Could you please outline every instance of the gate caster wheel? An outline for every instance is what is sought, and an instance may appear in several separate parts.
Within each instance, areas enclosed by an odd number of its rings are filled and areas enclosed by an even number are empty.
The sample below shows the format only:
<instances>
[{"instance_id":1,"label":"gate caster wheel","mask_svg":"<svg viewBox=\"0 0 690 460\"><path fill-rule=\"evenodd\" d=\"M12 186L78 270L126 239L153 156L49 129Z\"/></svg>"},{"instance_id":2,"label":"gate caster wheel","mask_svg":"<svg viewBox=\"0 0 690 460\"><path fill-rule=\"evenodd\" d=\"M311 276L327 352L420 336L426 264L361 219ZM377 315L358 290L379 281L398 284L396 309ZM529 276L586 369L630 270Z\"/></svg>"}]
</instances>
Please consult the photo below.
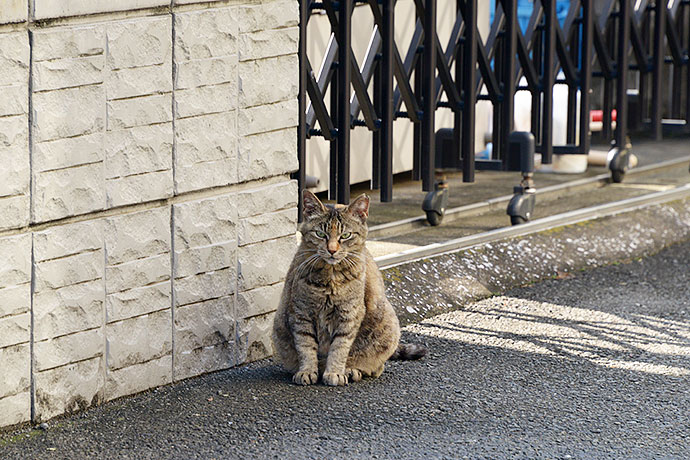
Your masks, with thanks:
<instances>
[{"instance_id":1,"label":"gate caster wheel","mask_svg":"<svg viewBox=\"0 0 690 460\"><path fill-rule=\"evenodd\" d=\"M632 145L629 138L626 136L625 145L621 148L620 146L613 144L607 155L610 160L608 165L611 172L611 179L613 183L621 183L623 180L626 172L632 167L634 167L634 162L632 158Z\"/></svg>"},{"instance_id":2,"label":"gate caster wheel","mask_svg":"<svg viewBox=\"0 0 690 460\"><path fill-rule=\"evenodd\" d=\"M422 206L423 211L426 213L427 220L431 226L436 226L440 225L443 219L447 205L448 199L448 185L446 181L435 182L434 189L425 196Z\"/></svg>"},{"instance_id":3,"label":"gate caster wheel","mask_svg":"<svg viewBox=\"0 0 690 460\"><path fill-rule=\"evenodd\" d=\"M508 205L507 210L512 225L518 225L523 224L530 220L534 210L536 199L536 188L521 185L514 188L514 195L511 199Z\"/></svg>"},{"instance_id":4,"label":"gate caster wheel","mask_svg":"<svg viewBox=\"0 0 690 460\"><path fill-rule=\"evenodd\" d=\"M625 172L621 171L613 170L611 172L612 183L622 183L625 175Z\"/></svg>"},{"instance_id":5,"label":"gate caster wheel","mask_svg":"<svg viewBox=\"0 0 690 460\"><path fill-rule=\"evenodd\" d=\"M510 217L511 225L519 225L523 224L527 222L527 219L524 218L520 216L512 216Z\"/></svg>"},{"instance_id":6,"label":"gate caster wheel","mask_svg":"<svg viewBox=\"0 0 690 460\"><path fill-rule=\"evenodd\" d=\"M426 212L427 220L431 226L439 226L443 220L444 214L439 214L435 211L428 211Z\"/></svg>"}]
</instances>

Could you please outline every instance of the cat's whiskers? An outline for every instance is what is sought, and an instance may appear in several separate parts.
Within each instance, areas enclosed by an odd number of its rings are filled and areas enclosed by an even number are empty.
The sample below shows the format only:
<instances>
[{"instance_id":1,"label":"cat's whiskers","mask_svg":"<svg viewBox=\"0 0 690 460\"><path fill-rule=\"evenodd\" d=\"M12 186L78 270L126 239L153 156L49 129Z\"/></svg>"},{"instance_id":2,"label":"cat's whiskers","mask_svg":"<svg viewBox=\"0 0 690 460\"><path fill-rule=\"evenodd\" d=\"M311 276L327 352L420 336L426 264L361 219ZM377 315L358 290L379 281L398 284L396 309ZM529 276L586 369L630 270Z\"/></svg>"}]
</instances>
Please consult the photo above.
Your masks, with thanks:
<instances>
[{"instance_id":1,"label":"cat's whiskers","mask_svg":"<svg viewBox=\"0 0 690 460\"><path fill-rule=\"evenodd\" d=\"M296 272L297 272L299 277L301 277L304 273L304 272L309 265L312 265L313 270L313 266L320 256L317 254L313 254L306 259L297 267ZM311 273L311 268L310 271Z\"/></svg>"}]
</instances>

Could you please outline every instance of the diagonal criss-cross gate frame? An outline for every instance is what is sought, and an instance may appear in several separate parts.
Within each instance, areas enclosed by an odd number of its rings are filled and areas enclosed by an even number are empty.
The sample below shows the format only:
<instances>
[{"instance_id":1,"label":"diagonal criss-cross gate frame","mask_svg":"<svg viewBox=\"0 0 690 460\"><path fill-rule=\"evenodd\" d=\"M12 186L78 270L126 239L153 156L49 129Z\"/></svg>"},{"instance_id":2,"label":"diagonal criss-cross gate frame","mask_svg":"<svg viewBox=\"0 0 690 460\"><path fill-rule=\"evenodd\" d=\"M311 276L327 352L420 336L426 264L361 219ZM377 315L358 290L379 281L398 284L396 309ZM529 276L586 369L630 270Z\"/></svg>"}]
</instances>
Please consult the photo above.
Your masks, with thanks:
<instances>
[{"instance_id":1,"label":"diagonal criss-cross gate frame","mask_svg":"<svg viewBox=\"0 0 690 460\"><path fill-rule=\"evenodd\" d=\"M320 135L330 143L329 197L341 203L349 202L350 130L363 127L373 132L372 159L372 186L381 190L381 201L392 201L393 120L406 118L414 124L413 177L422 181L423 191L433 190L435 175L435 110L450 109L454 116L454 167L463 171L463 181L473 182L475 169L505 169L509 154L508 137L513 128L515 91L528 90L532 96L531 129L544 163L550 163L554 154L587 154L590 146L589 128L592 79L602 79L603 137L613 138L611 113L615 103L617 118L615 138L619 146L625 142L628 125L628 92L633 73L636 73L641 126L648 127L657 138L661 138L664 110L674 119L680 119L683 105L686 122L690 113L690 75L687 70L690 39L690 6L687 0L623 0L604 0L595 18L594 0L573 0L562 26L556 18L556 0L534 0L533 12L525 32L517 24L517 0L498 0L491 29L485 41L480 40L477 24L477 0L456 0L456 18L447 43L442 45L436 31L437 0L413 0L416 12L415 30L403 53L394 39L395 0L300 0L300 76L298 148L300 167L298 178L301 191L305 185L306 138ZM475 106L478 100L489 100L493 107L493 160L474 161ZM306 56L307 24L314 10L324 11L331 26L331 37L317 73ZM360 66L351 50L351 15L357 3L370 10L374 23L366 53ZM553 87L558 84L568 87L567 120L567 146L553 146ZM663 80L671 75L673 93L663 95ZM685 91L685 103L671 94L679 95ZM330 102L323 98L330 89ZM527 85L519 86L523 76Z\"/></svg>"}]
</instances>

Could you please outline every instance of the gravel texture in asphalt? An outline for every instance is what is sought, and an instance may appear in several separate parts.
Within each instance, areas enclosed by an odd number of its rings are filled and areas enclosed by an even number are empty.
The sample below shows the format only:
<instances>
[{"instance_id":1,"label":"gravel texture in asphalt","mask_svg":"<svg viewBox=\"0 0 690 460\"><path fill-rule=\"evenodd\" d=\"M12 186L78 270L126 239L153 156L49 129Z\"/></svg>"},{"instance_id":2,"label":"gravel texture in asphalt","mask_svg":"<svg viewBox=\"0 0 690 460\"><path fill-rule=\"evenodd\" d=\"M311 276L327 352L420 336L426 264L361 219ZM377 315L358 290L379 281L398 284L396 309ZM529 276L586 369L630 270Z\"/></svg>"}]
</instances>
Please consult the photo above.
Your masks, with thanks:
<instances>
[{"instance_id":1,"label":"gravel texture in asphalt","mask_svg":"<svg viewBox=\"0 0 690 460\"><path fill-rule=\"evenodd\" d=\"M322 386L300 387L290 384L290 377L269 361L212 374L107 404L75 416L54 420L42 429L26 429L0 435L0 458L4 460L27 458L184 458L287 458L310 459L352 458L591 459L689 459L690 451L690 241L667 248L654 256L581 272L560 274L556 279L522 287L405 328L404 340L425 343L431 352L422 361L390 363L381 378L335 388Z\"/></svg>"}]
</instances>

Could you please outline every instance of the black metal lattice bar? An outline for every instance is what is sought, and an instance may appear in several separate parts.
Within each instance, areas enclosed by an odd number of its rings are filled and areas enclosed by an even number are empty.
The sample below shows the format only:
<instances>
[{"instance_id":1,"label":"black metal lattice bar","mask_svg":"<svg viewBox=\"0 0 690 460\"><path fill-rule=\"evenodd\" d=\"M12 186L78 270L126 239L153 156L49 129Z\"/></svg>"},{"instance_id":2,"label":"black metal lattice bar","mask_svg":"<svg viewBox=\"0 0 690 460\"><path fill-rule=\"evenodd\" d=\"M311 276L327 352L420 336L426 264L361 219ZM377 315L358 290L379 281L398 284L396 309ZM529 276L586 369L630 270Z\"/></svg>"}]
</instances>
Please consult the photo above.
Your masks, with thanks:
<instances>
[{"instance_id":1,"label":"black metal lattice bar","mask_svg":"<svg viewBox=\"0 0 690 460\"><path fill-rule=\"evenodd\" d=\"M463 177L463 182L473 182L475 169L475 127L476 123L475 114L475 106L477 101L476 86L476 75L478 42L478 32L475 26L477 22L477 0L465 0L463 17L466 23L463 48L463 69L465 74L462 81L463 101L461 137L461 149ZM460 71L456 64L456 71Z\"/></svg>"},{"instance_id":2,"label":"black metal lattice bar","mask_svg":"<svg viewBox=\"0 0 690 460\"><path fill-rule=\"evenodd\" d=\"M435 89L436 49L436 0L425 0L423 22L424 35L423 40L424 52L422 58L422 107L423 113L421 135L421 169L422 191L432 191L435 180L435 116L436 104Z\"/></svg>"}]
</instances>

